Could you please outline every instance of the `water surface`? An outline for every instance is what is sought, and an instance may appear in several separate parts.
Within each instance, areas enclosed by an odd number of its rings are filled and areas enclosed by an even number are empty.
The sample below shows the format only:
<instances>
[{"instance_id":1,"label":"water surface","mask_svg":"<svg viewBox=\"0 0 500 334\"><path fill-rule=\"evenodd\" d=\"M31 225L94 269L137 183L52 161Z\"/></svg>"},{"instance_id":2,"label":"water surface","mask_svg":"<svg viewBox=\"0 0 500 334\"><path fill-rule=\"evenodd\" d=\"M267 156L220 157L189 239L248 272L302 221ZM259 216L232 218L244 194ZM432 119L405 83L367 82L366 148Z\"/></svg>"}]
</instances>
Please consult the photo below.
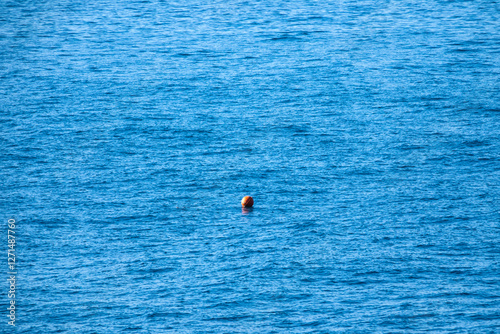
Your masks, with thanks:
<instances>
[{"instance_id":1,"label":"water surface","mask_svg":"<svg viewBox=\"0 0 500 334\"><path fill-rule=\"evenodd\" d=\"M98 2L50 1L5 1L0 4L0 38L1 210L4 223L13 215L18 221L18 320L16 330L20 333L329 333L333 332L386 333L491 333L500 331L499 241L500 159L500 82L499 78L500 6L496 1L455 1L399 2L373 0L324 2L310 1L110 1ZM255 197L255 209L243 213L239 203L245 194ZM5 316L1 330L10 330ZM8 299L2 296L2 310Z\"/></svg>"}]
</instances>

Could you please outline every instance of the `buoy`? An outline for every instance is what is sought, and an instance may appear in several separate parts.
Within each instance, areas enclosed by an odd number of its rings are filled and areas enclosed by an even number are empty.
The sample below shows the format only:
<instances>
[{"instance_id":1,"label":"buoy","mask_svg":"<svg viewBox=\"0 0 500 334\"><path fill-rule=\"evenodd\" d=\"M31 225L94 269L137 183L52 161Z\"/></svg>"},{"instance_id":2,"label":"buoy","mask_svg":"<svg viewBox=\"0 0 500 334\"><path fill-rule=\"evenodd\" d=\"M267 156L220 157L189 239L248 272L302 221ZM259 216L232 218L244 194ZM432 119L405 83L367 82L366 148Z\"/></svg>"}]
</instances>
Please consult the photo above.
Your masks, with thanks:
<instances>
[{"instance_id":1,"label":"buoy","mask_svg":"<svg viewBox=\"0 0 500 334\"><path fill-rule=\"evenodd\" d=\"M252 197L250 196L246 196L242 199L241 203L242 207L249 208L253 206L254 202Z\"/></svg>"}]
</instances>

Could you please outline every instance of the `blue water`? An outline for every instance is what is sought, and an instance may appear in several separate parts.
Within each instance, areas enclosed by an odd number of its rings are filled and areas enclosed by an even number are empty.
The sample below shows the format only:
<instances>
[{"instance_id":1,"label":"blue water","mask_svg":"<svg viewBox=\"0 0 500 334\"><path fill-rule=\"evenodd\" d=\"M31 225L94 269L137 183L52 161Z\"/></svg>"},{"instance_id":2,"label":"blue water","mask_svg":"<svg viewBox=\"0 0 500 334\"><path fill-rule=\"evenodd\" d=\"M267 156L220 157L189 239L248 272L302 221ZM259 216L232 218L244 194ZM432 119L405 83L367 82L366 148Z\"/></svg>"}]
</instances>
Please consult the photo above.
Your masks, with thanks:
<instances>
[{"instance_id":1,"label":"blue water","mask_svg":"<svg viewBox=\"0 0 500 334\"><path fill-rule=\"evenodd\" d=\"M500 327L500 3L493 1L285 1L5 1L0 2L0 209L4 242L0 247L6 251L7 218L18 220L17 333L418 333L499 333ZM243 212L239 202L244 195L254 196L255 209ZM11 332L6 311L2 311L0 332ZM0 309L7 307L7 283L3 283Z\"/></svg>"}]
</instances>

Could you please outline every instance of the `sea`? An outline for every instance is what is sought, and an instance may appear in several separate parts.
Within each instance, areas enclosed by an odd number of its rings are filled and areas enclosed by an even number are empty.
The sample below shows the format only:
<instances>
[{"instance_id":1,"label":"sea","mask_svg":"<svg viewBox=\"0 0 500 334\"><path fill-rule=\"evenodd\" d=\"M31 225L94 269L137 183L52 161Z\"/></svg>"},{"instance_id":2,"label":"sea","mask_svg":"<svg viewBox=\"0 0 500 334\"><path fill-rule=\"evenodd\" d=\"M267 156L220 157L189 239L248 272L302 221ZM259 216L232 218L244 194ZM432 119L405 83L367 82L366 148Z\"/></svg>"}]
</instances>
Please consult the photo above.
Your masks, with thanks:
<instances>
[{"instance_id":1,"label":"sea","mask_svg":"<svg viewBox=\"0 0 500 334\"><path fill-rule=\"evenodd\" d=\"M183 0L161 1L1 0L0 7L0 225L1 240L0 332L5 333L408 333L500 333L500 1L279 0ZM243 196L252 196L255 203L252 209L240 207Z\"/></svg>"}]
</instances>

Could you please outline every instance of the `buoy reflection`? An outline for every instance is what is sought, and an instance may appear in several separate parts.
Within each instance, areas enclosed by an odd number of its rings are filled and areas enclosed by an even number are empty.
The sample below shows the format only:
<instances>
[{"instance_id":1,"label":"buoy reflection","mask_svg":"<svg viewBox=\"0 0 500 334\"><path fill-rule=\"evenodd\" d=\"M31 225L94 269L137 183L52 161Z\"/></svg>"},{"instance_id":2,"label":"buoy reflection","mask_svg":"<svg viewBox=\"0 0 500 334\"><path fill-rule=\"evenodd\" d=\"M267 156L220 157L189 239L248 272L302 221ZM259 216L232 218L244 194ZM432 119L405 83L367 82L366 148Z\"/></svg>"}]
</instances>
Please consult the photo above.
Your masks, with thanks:
<instances>
[{"instance_id":1,"label":"buoy reflection","mask_svg":"<svg viewBox=\"0 0 500 334\"><path fill-rule=\"evenodd\" d=\"M242 213L243 215L247 215L253 211L253 208L242 207Z\"/></svg>"}]
</instances>

